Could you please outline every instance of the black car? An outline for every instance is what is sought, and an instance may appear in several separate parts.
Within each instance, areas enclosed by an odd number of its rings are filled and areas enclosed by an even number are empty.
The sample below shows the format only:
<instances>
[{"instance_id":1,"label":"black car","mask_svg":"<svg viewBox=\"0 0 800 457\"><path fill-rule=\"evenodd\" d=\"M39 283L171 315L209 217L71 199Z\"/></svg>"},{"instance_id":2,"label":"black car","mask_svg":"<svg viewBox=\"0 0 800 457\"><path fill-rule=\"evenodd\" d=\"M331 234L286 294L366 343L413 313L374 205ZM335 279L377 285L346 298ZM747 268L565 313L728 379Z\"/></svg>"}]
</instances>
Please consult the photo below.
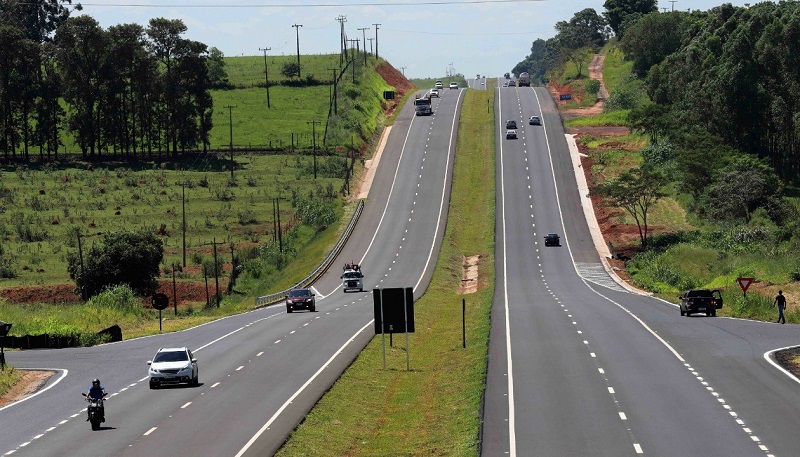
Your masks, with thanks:
<instances>
[{"instance_id":1,"label":"black car","mask_svg":"<svg viewBox=\"0 0 800 457\"><path fill-rule=\"evenodd\" d=\"M508 120L506 123L506 129L516 129L517 127L515 120Z\"/></svg>"},{"instance_id":2,"label":"black car","mask_svg":"<svg viewBox=\"0 0 800 457\"><path fill-rule=\"evenodd\" d=\"M551 233L544 236L545 244L545 246L560 246L560 239L559 235L554 233Z\"/></svg>"},{"instance_id":3,"label":"black car","mask_svg":"<svg viewBox=\"0 0 800 457\"><path fill-rule=\"evenodd\" d=\"M680 307L680 315L689 317L692 313L703 313L707 316L716 316L716 310L722 308L723 304L723 299L719 290L695 289L686 291L683 295L678 298L681 300Z\"/></svg>"},{"instance_id":4,"label":"black car","mask_svg":"<svg viewBox=\"0 0 800 457\"><path fill-rule=\"evenodd\" d=\"M537 116L531 116L529 119L529 125L541 125L541 119Z\"/></svg>"},{"instance_id":5,"label":"black car","mask_svg":"<svg viewBox=\"0 0 800 457\"><path fill-rule=\"evenodd\" d=\"M295 310L300 309L306 309L312 312L315 312L315 295L308 289L303 288L301 289L292 289L286 299L287 313L291 313Z\"/></svg>"}]
</instances>

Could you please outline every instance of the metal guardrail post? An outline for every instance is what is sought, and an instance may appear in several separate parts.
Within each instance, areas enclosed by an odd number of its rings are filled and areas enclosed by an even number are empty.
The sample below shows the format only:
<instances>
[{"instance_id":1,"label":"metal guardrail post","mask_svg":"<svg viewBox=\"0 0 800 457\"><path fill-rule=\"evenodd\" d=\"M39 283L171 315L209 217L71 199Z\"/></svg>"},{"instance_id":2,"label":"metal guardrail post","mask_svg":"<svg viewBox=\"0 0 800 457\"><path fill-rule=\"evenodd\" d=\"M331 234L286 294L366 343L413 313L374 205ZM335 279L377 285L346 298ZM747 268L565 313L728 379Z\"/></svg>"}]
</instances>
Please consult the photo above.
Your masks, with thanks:
<instances>
[{"instance_id":1,"label":"metal guardrail post","mask_svg":"<svg viewBox=\"0 0 800 457\"><path fill-rule=\"evenodd\" d=\"M331 251L317 268L305 278L290 288L280 292L264 296L256 297L255 302L255 307L263 307L280 302L288 294L290 290L299 287L307 287L312 284L327 271L333 261L340 252L352 233L363 210L365 200L361 199L358 203L357 207L348 225L340 238Z\"/></svg>"}]
</instances>

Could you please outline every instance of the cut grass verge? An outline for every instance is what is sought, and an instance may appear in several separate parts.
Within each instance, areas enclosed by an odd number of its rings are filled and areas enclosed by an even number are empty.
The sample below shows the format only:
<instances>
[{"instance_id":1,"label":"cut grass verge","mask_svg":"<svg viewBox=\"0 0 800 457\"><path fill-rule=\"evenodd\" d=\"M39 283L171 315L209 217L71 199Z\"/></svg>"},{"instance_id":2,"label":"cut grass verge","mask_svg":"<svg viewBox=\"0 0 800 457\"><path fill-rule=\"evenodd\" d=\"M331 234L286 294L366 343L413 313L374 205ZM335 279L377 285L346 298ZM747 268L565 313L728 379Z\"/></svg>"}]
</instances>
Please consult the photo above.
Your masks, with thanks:
<instances>
[{"instance_id":1,"label":"cut grass verge","mask_svg":"<svg viewBox=\"0 0 800 457\"><path fill-rule=\"evenodd\" d=\"M380 455L427 456L477 456L479 452L479 434L489 331L489 317L494 288L494 145L493 112L486 112L486 106L493 106L494 90L467 91L461 115L447 230L431 283L426 293L415 303L415 320L417 332L409 336L411 372L405 371L404 338L398 338L394 347L387 349L387 370L382 370L381 338L374 338L360 355L293 433L276 456L318 455L376 456ZM480 255L478 292L464 296L455 293L460 285L463 256ZM462 297L467 301L467 347L462 349L460 317Z\"/></svg>"},{"instance_id":2,"label":"cut grass verge","mask_svg":"<svg viewBox=\"0 0 800 457\"><path fill-rule=\"evenodd\" d=\"M4 371L0 371L0 396L4 395L21 377L21 372L17 371L13 367L6 365Z\"/></svg>"}]
</instances>

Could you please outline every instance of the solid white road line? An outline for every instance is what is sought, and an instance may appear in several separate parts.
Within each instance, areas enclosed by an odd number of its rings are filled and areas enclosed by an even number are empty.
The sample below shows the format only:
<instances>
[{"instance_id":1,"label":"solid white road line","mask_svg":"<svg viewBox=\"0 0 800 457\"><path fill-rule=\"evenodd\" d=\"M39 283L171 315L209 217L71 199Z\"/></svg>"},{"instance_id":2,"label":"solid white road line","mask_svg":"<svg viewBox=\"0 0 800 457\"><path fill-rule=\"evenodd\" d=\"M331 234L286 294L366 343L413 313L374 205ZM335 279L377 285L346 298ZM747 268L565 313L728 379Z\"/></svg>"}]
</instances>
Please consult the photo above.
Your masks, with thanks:
<instances>
[{"instance_id":1,"label":"solid white road line","mask_svg":"<svg viewBox=\"0 0 800 457\"><path fill-rule=\"evenodd\" d=\"M158 427L153 427L143 434L143 436L147 436L154 432Z\"/></svg>"}]
</instances>

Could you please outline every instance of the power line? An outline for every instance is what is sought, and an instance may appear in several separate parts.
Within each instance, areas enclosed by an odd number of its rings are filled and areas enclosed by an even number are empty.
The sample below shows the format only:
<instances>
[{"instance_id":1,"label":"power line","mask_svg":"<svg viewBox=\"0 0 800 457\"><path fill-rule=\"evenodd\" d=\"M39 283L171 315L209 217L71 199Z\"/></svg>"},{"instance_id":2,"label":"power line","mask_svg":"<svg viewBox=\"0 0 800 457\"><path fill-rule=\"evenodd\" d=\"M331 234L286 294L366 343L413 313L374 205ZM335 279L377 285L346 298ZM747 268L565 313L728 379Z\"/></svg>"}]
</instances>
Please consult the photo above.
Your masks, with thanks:
<instances>
[{"instance_id":1,"label":"power line","mask_svg":"<svg viewBox=\"0 0 800 457\"><path fill-rule=\"evenodd\" d=\"M488 4L527 3L540 2L544 2L548 0L426 0L421 2L407 3L395 2L391 1L381 2L335 3L300 4L206 4L202 5L198 4L194 5L188 4L157 4L123 3L108 4L96 3L81 3L82 6L105 7L132 7L155 8L305 8L328 7L369 6L399 6L404 7L426 5L443 5ZM19 5L39 5L39 3L27 2L20 2Z\"/></svg>"}]
</instances>

